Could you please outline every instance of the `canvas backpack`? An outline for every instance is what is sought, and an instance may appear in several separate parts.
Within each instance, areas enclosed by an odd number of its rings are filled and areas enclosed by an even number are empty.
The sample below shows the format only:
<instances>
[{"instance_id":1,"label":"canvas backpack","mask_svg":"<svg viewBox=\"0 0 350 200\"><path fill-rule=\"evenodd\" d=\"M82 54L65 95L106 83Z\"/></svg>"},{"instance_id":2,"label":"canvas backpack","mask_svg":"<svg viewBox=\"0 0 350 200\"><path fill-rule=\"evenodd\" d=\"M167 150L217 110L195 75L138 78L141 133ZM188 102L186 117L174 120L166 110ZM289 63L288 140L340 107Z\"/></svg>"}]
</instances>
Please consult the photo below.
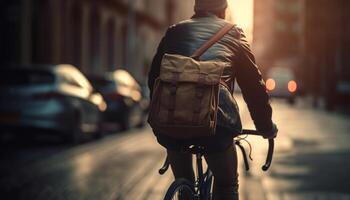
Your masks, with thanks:
<instances>
[{"instance_id":1,"label":"canvas backpack","mask_svg":"<svg viewBox=\"0 0 350 200\"><path fill-rule=\"evenodd\" d=\"M148 121L154 131L160 134L164 134L170 137L178 139L189 139L214 135L217 122L217 117L219 101L219 92L223 70L229 63L214 60L212 61L200 61L199 59L202 54L233 28L233 24L227 24L217 33L190 57L173 54L164 54L160 68L160 75L156 80L154 85Z\"/></svg>"}]
</instances>

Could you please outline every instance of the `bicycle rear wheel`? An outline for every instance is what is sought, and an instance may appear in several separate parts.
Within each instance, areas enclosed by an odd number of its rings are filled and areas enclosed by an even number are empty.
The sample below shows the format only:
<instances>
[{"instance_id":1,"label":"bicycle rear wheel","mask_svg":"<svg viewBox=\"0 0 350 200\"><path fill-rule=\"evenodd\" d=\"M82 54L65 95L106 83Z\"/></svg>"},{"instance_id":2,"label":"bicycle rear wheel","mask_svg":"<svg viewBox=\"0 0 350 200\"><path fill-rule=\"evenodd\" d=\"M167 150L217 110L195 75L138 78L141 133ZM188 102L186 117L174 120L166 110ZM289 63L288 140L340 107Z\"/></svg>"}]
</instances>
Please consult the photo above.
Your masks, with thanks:
<instances>
[{"instance_id":1,"label":"bicycle rear wheel","mask_svg":"<svg viewBox=\"0 0 350 200\"><path fill-rule=\"evenodd\" d=\"M182 178L174 181L170 186L165 196L164 200L193 200L195 196L195 192L194 189L193 184L188 181L188 180Z\"/></svg>"}]
</instances>

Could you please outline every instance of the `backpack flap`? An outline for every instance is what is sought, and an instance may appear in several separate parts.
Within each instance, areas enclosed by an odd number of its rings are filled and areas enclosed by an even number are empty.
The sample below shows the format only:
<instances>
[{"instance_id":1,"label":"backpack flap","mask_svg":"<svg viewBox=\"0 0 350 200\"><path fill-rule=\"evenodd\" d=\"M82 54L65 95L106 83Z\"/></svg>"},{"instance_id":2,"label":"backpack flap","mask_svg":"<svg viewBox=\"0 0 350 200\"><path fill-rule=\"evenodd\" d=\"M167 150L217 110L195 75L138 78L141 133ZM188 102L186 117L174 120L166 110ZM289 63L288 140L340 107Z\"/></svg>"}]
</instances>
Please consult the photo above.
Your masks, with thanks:
<instances>
[{"instance_id":1,"label":"backpack flap","mask_svg":"<svg viewBox=\"0 0 350 200\"><path fill-rule=\"evenodd\" d=\"M162 61L160 72L160 80L167 82L173 82L175 76L178 82L198 82L200 74L203 78L200 84L213 85L219 84L224 67L228 65L228 64L224 62L210 61L197 61L189 57L179 55L171 54L165 54Z\"/></svg>"}]
</instances>

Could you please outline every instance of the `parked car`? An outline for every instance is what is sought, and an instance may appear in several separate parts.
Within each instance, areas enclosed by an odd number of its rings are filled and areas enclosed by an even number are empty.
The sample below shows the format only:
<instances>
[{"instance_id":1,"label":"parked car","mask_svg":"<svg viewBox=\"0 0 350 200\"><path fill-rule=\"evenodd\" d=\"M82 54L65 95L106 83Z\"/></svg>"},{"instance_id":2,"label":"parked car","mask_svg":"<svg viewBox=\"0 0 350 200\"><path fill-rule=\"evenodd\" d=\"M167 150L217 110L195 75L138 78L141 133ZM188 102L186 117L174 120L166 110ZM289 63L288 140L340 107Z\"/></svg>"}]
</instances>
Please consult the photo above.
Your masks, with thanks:
<instances>
[{"instance_id":1,"label":"parked car","mask_svg":"<svg viewBox=\"0 0 350 200\"><path fill-rule=\"evenodd\" d=\"M125 70L120 69L115 71L106 73L104 76L88 76L93 85L103 96L107 103L107 109L104 114L104 121L107 123L114 123L119 124L122 130L126 130L132 127L141 126L145 123L144 114L144 104L142 92L141 88L135 79Z\"/></svg>"},{"instance_id":2,"label":"parked car","mask_svg":"<svg viewBox=\"0 0 350 200\"><path fill-rule=\"evenodd\" d=\"M150 91L148 85L142 85L141 88L141 95L142 97L140 105L141 104L142 111L143 110L145 122L148 115L150 103Z\"/></svg>"},{"instance_id":3,"label":"parked car","mask_svg":"<svg viewBox=\"0 0 350 200\"><path fill-rule=\"evenodd\" d=\"M94 136L101 136L100 124L101 114L106 108L106 104L100 94L94 91L90 83L78 69L71 65L60 64L62 65L49 65L11 68L4 68L0 70L0 86L1 90L0 97L0 129L25 135L27 130L34 129L38 132L52 133L53 132L57 133L65 139L71 142L79 142L82 137L87 134L94 134Z\"/></svg>"},{"instance_id":4,"label":"parked car","mask_svg":"<svg viewBox=\"0 0 350 200\"><path fill-rule=\"evenodd\" d=\"M269 92L270 96L275 97L285 98L287 99L289 103L293 104L295 101L296 94L298 89L298 84L296 80L294 72L289 68L283 67L273 67L267 72L266 87Z\"/></svg>"}]
</instances>

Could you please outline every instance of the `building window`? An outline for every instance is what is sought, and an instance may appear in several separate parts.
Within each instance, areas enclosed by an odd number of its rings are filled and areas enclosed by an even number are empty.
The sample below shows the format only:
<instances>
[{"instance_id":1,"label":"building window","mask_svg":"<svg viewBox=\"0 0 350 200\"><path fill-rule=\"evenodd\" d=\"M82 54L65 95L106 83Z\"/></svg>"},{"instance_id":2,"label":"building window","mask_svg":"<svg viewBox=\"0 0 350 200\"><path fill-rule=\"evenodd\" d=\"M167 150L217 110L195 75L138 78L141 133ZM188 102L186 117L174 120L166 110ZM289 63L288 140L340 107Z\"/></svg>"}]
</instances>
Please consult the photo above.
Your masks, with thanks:
<instances>
[{"instance_id":1,"label":"building window","mask_svg":"<svg viewBox=\"0 0 350 200\"><path fill-rule=\"evenodd\" d=\"M77 3L73 5L71 12L72 21L71 22L71 33L72 35L70 45L68 45L70 49L70 50L66 52L73 52L69 55L69 62L76 66L76 67L81 68L82 52L82 9L80 4L78 3Z\"/></svg>"},{"instance_id":2,"label":"building window","mask_svg":"<svg viewBox=\"0 0 350 200\"><path fill-rule=\"evenodd\" d=\"M113 19L110 19L107 24L107 58L108 68L109 70L113 70L116 68L115 63L115 43L115 23Z\"/></svg>"},{"instance_id":3,"label":"building window","mask_svg":"<svg viewBox=\"0 0 350 200\"><path fill-rule=\"evenodd\" d=\"M99 11L95 8L94 7L90 16L89 25L90 42L89 45L89 58L90 62L89 65L92 66L93 69L96 69L100 67L100 57L99 53L100 47L100 18L98 12Z\"/></svg>"}]
</instances>

